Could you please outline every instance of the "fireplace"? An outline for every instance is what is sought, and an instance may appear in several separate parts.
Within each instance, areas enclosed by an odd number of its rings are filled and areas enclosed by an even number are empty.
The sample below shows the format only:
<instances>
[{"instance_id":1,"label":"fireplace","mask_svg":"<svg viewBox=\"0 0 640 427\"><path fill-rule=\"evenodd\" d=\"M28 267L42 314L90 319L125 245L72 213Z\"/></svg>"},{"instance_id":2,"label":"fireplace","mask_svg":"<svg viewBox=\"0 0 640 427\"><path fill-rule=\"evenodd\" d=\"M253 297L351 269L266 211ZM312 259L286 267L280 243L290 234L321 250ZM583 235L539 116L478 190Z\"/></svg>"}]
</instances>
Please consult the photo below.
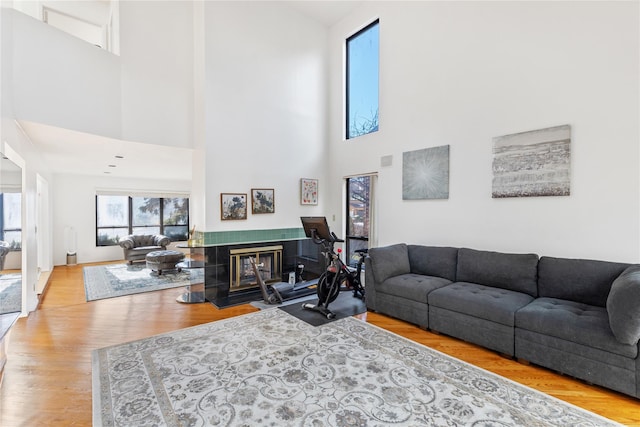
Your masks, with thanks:
<instances>
[{"instance_id":1,"label":"fireplace","mask_svg":"<svg viewBox=\"0 0 640 427\"><path fill-rule=\"evenodd\" d=\"M268 246L234 249L229 250L230 258L230 282L229 291L231 292L258 287L257 281L249 258L254 258L255 262L261 266L262 277L265 283L280 282L282 274L282 261L283 245L275 245L273 246Z\"/></svg>"}]
</instances>

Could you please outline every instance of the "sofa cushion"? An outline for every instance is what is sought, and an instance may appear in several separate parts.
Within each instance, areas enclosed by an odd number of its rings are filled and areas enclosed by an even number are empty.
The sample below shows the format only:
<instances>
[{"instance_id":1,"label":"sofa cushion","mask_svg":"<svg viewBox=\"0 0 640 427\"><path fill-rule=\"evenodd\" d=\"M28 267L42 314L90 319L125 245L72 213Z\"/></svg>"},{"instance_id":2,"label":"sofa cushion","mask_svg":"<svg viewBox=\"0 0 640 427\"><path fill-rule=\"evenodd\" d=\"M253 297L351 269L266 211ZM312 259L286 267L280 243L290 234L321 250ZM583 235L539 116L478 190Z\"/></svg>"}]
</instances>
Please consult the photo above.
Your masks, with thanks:
<instances>
[{"instance_id":1,"label":"sofa cushion","mask_svg":"<svg viewBox=\"0 0 640 427\"><path fill-rule=\"evenodd\" d=\"M428 305L457 312L509 326L513 326L515 321L515 312L534 300L529 294L472 283L456 282L449 285L435 290L428 294Z\"/></svg>"},{"instance_id":2,"label":"sofa cushion","mask_svg":"<svg viewBox=\"0 0 640 427\"><path fill-rule=\"evenodd\" d=\"M369 249L368 253L371 263L375 279L377 283L381 283L390 277L410 273L410 268L407 245L403 243L388 246Z\"/></svg>"},{"instance_id":3,"label":"sofa cushion","mask_svg":"<svg viewBox=\"0 0 640 427\"><path fill-rule=\"evenodd\" d=\"M439 247L416 245L408 245L408 252L411 271L412 273L445 278L455 282L456 278L457 259L458 249L451 247Z\"/></svg>"},{"instance_id":4,"label":"sofa cushion","mask_svg":"<svg viewBox=\"0 0 640 427\"><path fill-rule=\"evenodd\" d=\"M616 263L603 261L546 257L540 257L538 269L538 288L539 296L568 300L601 307L605 307L612 283L630 264Z\"/></svg>"},{"instance_id":5,"label":"sofa cushion","mask_svg":"<svg viewBox=\"0 0 640 427\"><path fill-rule=\"evenodd\" d=\"M615 279L611 287L607 300L606 306L610 327L613 333L619 342L626 344L637 344L640 339L640 265L633 265L625 270L619 277Z\"/></svg>"},{"instance_id":6,"label":"sofa cushion","mask_svg":"<svg viewBox=\"0 0 640 427\"><path fill-rule=\"evenodd\" d=\"M145 252L145 254L149 252L155 251L159 251L163 249L161 246L138 246L131 249L131 252L135 253L140 252Z\"/></svg>"},{"instance_id":7,"label":"sofa cushion","mask_svg":"<svg viewBox=\"0 0 640 427\"><path fill-rule=\"evenodd\" d=\"M452 282L444 278L410 273L391 277L376 286L376 291L412 300L427 304L427 295L432 291L447 285Z\"/></svg>"},{"instance_id":8,"label":"sofa cushion","mask_svg":"<svg viewBox=\"0 0 640 427\"><path fill-rule=\"evenodd\" d=\"M149 235L135 234L133 235L128 235L123 237L119 240L119 244L122 248L127 249L134 249L140 247L149 247L156 246L165 247L170 244L171 240L167 236L161 235Z\"/></svg>"},{"instance_id":9,"label":"sofa cushion","mask_svg":"<svg viewBox=\"0 0 640 427\"><path fill-rule=\"evenodd\" d=\"M552 298L543 297L537 299L516 313L516 327L565 340L632 358L637 356L638 346L620 343L611 332L606 308L576 302Z\"/></svg>"},{"instance_id":10,"label":"sofa cushion","mask_svg":"<svg viewBox=\"0 0 640 427\"><path fill-rule=\"evenodd\" d=\"M513 254L485 251L480 251L461 247L458 252L458 257L456 281L473 283L525 293L532 296L537 296L537 270L538 256L534 254Z\"/></svg>"}]
</instances>

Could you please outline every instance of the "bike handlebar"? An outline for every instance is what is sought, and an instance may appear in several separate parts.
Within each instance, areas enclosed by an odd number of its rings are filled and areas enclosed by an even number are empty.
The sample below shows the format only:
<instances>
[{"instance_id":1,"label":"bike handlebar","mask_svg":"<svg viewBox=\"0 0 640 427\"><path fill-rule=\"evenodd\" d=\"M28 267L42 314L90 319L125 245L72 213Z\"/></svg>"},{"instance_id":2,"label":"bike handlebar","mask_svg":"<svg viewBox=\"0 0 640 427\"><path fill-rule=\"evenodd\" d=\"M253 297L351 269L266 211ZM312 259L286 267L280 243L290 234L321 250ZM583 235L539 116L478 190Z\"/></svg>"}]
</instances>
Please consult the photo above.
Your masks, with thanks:
<instances>
[{"instance_id":1,"label":"bike handlebar","mask_svg":"<svg viewBox=\"0 0 640 427\"><path fill-rule=\"evenodd\" d=\"M330 239L326 239L324 238L318 237L316 230L312 230L312 241L316 244L323 244L326 242L328 242L332 244L337 242L339 243L344 242L344 240L339 238L334 232L330 232L331 234Z\"/></svg>"}]
</instances>

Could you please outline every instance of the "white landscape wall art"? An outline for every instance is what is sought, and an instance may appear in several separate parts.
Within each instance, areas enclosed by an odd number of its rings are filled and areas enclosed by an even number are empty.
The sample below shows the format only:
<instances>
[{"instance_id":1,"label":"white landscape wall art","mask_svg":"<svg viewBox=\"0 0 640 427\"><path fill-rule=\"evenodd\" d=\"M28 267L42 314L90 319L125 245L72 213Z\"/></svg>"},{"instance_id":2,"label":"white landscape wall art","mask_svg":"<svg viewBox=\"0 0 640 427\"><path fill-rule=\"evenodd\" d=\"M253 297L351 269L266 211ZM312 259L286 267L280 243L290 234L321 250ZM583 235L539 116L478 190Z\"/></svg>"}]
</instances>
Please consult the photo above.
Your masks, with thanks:
<instances>
[{"instance_id":1,"label":"white landscape wall art","mask_svg":"<svg viewBox=\"0 0 640 427\"><path fill-rule=\"evenodd\" d=\"M402 194L404 200L435 199L448 199L449 195L449 145L448 145L412 151L403 153L402 185L403 189Z\"/></svg>"},{"instance_id":2,"label":"white landscape wall art","mask_svg":"<svg viewBox=\"0 0 640 427\"><path fill-rule=\"evenodd\" d=\"M493 138L493 177L492 198L545 196L570 196L570 153L571 131L570 125L563 125L544 129L502 136Z\"/></svg>"}]
</instances>

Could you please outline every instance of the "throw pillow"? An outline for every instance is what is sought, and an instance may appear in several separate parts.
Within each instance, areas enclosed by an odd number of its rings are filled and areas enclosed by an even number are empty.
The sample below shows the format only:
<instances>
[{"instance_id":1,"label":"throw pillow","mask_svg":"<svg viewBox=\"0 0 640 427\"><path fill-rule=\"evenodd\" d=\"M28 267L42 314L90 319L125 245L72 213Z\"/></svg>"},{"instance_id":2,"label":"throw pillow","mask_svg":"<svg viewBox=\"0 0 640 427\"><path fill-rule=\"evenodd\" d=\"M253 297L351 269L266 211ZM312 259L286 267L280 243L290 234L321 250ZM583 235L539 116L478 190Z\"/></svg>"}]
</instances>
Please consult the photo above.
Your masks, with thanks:
<instances>
[{"instance_id":1,"label":"throw pillow","mask_svg":"<svg viewBox=\"0 0 640 427\"><path fill-rule=\"evenodd\" d=\"M378 284L384 282L387 278L410 273L410 267L407 244L402 243L389 246L369 249L368 254L370 258L375 280Z\"/></svg>"},{"instance_id":2,"label":"throw pillow","mask_svg":"<svg viewBox=\"0 0 640 427\"><path fill-rule=\"evenodd\" d=\"M640 296L640 265L634 265L626 269L614 281L608 296L606 306L611 329L617 340L622 343L632 345L637 344L640 339Z\"/></svg>"}]
</instances>

